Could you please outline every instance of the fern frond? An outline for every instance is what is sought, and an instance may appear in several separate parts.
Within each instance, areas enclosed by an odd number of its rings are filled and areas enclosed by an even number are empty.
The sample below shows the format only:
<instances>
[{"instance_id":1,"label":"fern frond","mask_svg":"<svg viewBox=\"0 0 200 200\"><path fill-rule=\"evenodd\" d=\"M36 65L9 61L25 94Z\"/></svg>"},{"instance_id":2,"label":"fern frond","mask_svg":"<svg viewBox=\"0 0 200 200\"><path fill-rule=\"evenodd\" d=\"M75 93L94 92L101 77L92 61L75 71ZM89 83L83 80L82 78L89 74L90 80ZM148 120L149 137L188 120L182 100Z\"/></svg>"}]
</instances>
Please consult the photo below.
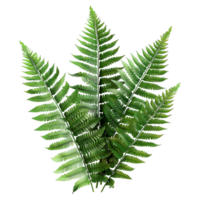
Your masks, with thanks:
<instances>
[{"instance_id":1,"label":"fern frond","mask_svg":"<svg viewBox=\"0 0 200 200\"><path fill-rule=\"evenodd\" d=\"M129 177L120 173L122 173L119 169L127 171L130 169L124 166L124 162L132 163L136 164L137 163L143 163L143 161L137 157L148 157L151 155L143 151L140 151L136 149L137 146L154 147L159 146L152 142L144 141L147 139L157 139L163 135L152 134L143 132L146 130L149 131L154 131L163 130L163 127L152 125L148 125L154 120L161 120L154 123L159 123L163 124L166 122L162 120L163 110L165 114L165 110L169 105L172 106L173 98L178 89L181 84L177 84L177 85L165 91L162 95L158 95L155 99L151 100L150 103L147 101L146 102L139 111L135 112L134 118L128 119L124 117L121 121L122 123L126 123L127 125L120 124L117 130L118 134L115 135L115 137L110 138L110 142L108 144L109 149L110 149L115 157L119 159L117 163L111 173L108 180L111 178L119 177L122 178L127 178ZM107 181L104 186L102 190L108 185L109 181ZM133 135L131 138L129 134ZM169 117L168 115L164 117Z\"/></svg>"},{"instance_id":2,"label":"fern frond","mask_svg":"<svg viewBox=\"0 0 200 200\"><path fill-rule=\"evenodd\" d=\"M94 10L90 6L90 13L88 22L87 26L83 32L87 36L81 36L83 40L79 40L79 41L83 47L76 45L77 49L84 55L72 55L79 61L71 61L71 62L85 71L74 74L71 76L81 77L83 81L87 85L75 85L70 87L78 90L80 94L80 99L84 104L90 111L96 117L100 118L103 114L103 105L107 103L103 97L107 96L107 89L117 88L113 82L106 76L112 76L114 80L119 80L118 70L124 68L108 68L113 64L119 61L123 56L115 56L119 49L119 47L112 49L116 44L117 40L113 42L109 43L109 42L113 37L115 35L110 35L110 30L107 30L107 27L101 21L97 16ZM103 118L99 122L97 128L99 129L104 126Z\"/></svg>"},{"instance_id":3,"label":"fern frond","mask_svg":"<svg viewBox=\"0 0 200 200\"><path fill-rule=\"evenodd\" d=\"M76 45L78 49L81 53L87 56L77 55L72 55L81 62L71 61L71 62L87 72L80 72L71 76L76 76L81 77L84 82L85 82L87 86L79 85L72 86L72 88L76 88L79 92L84 94L81 99L84 103L89 104L91 103L96 105L96 117L101 117L102 110L102 106L105 102L101 102L101 96L105 93L107 88L112 88L113 86L116 88L109 78L109 82L107 76L110 75L118 77L113 79L117 80L121 77L115 75L118 73L117 68L107 68L112 64L118 62L124 56L113 57L118 51L119 47L112 49L116 44L117 40L113 42L107 43L112 39L114 35L110 35L110 30L107 30L107 27L101 21L97 16L94 10L90 6L90 13L88 22L87 26L83 32L87 36L80 36L84 39L78 41L85 47L81 47ZM101 122L99 122L98 128L101 128ZM104 85L109 83L106 88ZM93 112L94 110L90 111Z\"/></svg>"},{"instance_id":4,"label":"fern frond","mask_svg":"<svg viewBox=\"0 0 200 200\"><path fill-rule=\"evenodd\" d=\"M27 46L20 42L22 46L23 55L26 60L24 64L29 71L24 72L30 76L24 78L29 82L23 83L27 86L36 88L27 91L27 93L37 95L29 98L30 101L43 102L51 101L52 102L40 105L31 110L31 112L49 112L47 113L43 113L33 118L38 121L42 121L46 122L36 129L38 131L48 131L55 130L42 136L46 140L62 139L49 145L48 150L56 150L67 149L68 147L75 146L75 148L59 154L51 159L56 162L67 161L65 160L72 159L65 163L58 168L54 173L62 173L68 171L68 173L63 175L56 180L64 181L79 178L74 187L74 191L85 185L91 184L93 190L91 174L92 175L105 169L108 169L109 165L105 164L101 166L100 164L93 164L91 163L101 158L105 158L110 153L102 149L105 144L104 138L100 138L105 130L101 129L97 131L91 131L102 118L98 118L90 117L93 115L88 115L88 110L80 101L77 89L71 95L66 96L70 87L68 83L64 81L65 75L58 80L59 72L58 67L54 73L54 64L49 70L49 64L42 60L37 54L32 52ZM77 135L82 134L81 137Z\"/></svg>"},{"instance_id":5,"label":"fern frond","mask_svg":"<svg viewBox=\"0 0 200 200\"><path fill-rule=\"evenodd\" d=\"M131 54L132 55L132 59L127 58L128 64L126 62L122 61L125 70L118 70L121 77L122 81L116 80L111 80L117 87L117 89L112 88L108 88L107 91L112 93L114 97L107 97L108 105L104 105L103 109L106 119L104 120L106 125L106 131L105 135L109 135L113 137L118 136L124 141L128 144L129 141L119 133L120 127L126 131L122 133L127 135L127 132L125 124L129 123L128 117L133 118L137 114L138 121L141 123L145 123L145 116L137 112L142 109L142 108L146 103L142 98L149 99L155 99L157 96L151 91L163 89L164 88L157 84L167 79L159 76L164 74L166 71L162 70L168 65L165 65L167 53L163 51L167 48L167 42L171 31L171 27L169 30L162 35L160 40L158 40L154 43L154 47L151 46L146 48L147 52L142 49L143 55L142 57L137 51L138 58ZM123 145L118 142L112 140L112 144L109 144L112 152L119 159L121 158L123 150L119 145ZM145 127L144 131L153 131L155 130L160 131L165 129L159 126L151 126L157 123L164 123L164 121L156 121L156 119L152 119L149 125ZM157 144L150 142L143 142L137 141L135 145L142 146L157 146ZM159 135L154 134L154 135L143 134L139 137L148 139L159 138ZM159 118L169 117L165 114L158 114L154 116Z\"/></svg>"}]
</instances>

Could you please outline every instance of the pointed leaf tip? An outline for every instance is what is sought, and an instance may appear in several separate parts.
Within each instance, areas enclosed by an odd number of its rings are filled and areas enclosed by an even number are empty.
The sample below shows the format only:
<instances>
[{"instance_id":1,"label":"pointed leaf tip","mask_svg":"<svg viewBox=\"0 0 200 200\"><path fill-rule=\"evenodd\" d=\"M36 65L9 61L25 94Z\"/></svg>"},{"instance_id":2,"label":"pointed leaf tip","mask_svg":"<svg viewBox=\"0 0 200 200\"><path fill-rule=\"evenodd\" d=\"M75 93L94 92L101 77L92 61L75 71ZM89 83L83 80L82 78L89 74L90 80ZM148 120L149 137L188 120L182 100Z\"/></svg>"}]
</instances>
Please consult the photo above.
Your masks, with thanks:
<instances>
[{"instance_id":1,"label":"pointed leaf tip","mask_svg":"<svg viewBox=\"0 0 200 200\"><path fill-rule=\"evenodd\" d=\"M174 25L169 25L169 29L170 31L174 31Z\"/></svg>"}]
</instances>

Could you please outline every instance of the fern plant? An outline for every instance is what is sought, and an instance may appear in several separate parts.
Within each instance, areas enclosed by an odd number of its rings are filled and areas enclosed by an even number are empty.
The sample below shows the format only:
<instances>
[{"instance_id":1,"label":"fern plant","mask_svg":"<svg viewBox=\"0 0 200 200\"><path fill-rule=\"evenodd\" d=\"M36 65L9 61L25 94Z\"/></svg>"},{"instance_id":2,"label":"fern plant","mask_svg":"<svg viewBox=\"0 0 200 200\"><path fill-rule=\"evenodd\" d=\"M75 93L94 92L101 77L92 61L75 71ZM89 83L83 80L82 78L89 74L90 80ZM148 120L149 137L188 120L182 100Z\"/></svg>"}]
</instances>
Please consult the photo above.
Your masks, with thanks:
<instances>
[{"instance_id":1,"label":"fern plant","mask_svg":"<svg viewBox=\"0 0 200 200\"><path fill-rule=\"evenodd\" d=\"M93 182L98 188L98 183L104 183L102 190L107 186L114 187L114 178L120 178L131 179L130 176L121 171L132 171L134 168L126 163L144 163L139 157L150 157L149 153L137 149L137 146L144 147L142 146L154 147L159 145L147 140L159 139L162 135L150 132L165 130L159 125L169 123L163 118L167 118L172 106L173 98L180 85L180 83L162 93L162 95L156 95L151 91L164 89L158 84L167 79L161 76L165 74L167 51L166 51L168 39L171 32L171 27L154 44L146 47L146 51L142 50L143 56L137 53L138 58L132 55L131 59L127 58L128 63L122 61L123 67L109 67L113 64L121 60L124 56L114 56L117 52L119 47L112 49L118 41L110 42L113 37L98 17L90 6L90 13L88 23L85 29L83 39L79 41L83 47L77 46L78 50L85 55L72 55L79 61L70 61L85 71L70 75L77 77L81 77L86 85L78 85L70 86L65 80L65 75L58 79L59 75L59 69L54 66L49 67L49 63L28 48L24 43L20 42L23 53L23 67L26 69L24 79L28 80L24 84L32 88L25 92L35 95L27 100L42 103L31 110L30 112L43 112L32 119L45 122L35 131L51 131L42 137L46 140L55 140L57 141L49 145L48 150L59 150L66 149L66 151L60 153L51 159L56 162L65 162L54 173L65 173L56 180L65 181L73 179L79 179L74 183L73 192L86 185L90 185L93 191ZM70 88L74 89L71 95L67 95Z\"/></svg>"}]
</instances>

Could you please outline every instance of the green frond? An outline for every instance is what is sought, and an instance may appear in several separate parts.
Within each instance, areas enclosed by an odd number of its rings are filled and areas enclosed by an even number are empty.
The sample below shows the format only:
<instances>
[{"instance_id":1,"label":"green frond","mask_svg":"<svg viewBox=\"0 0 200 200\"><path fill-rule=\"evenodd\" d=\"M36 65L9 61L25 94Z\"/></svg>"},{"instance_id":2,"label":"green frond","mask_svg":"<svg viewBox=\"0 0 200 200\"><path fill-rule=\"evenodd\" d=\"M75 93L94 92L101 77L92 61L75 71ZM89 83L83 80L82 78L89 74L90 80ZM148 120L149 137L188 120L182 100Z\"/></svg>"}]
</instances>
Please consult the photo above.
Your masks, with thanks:
<instances>
[{"instance_id":1,"label":"green frond","mask_svg":"<svg viewBox=\"0 0 200 200\"><path fill-rule=\"evenodd\" d=\"M85 73L80 72L73 75L73 76L77 76L82 78L86 85L78 85L72 86L73 89L77 89L80 93L86 94L86 96L80 96L82 102L84 102L87 107L91 107L90 103L95 105L96 109L88 109L92 112L95 113L96 117L101 117L103 112L102 108L102 104L107 104L101 97L102 94L106 93L105 96L107 96L107 89L116 88L116 87L111 81L106 80L107 76L112 75L118 75L118 70L123 68L108 68L112 64L118 62L124 56L113 57L118 51L119 47L112 49L116 44L117 40L109 42L115 36L110 34L110 30L107 30L107 26L103 23L101 21L93 9L90 9L90 13L89 18L84 31L85 36L81 36L83 39L78 41L85 47L76 46L80 52L87 56L77 55L72 55L80 62L74 61L70 62L74 64L84 70L92 74L92 75ZM104 121L99 121L98 127L100 128ZM119 76L114 80L119 80ZM105 67L108 69L101 69Z\"/></svg>"},{"instance_id":2,"label":"green frond","mask_svg":"<svg viewBox=\"0 0 200 200\"><path fill-rule=\"evenodd\" d=\"M166 65L162 65L167 61L163 59L167 57L164 55L160 56L160 52L164 50L167 46L167 41L171 31L169 30L161 36L161 40L157 40L153 48L151 45L145 49L148 51L142 50L143 56L137 52L138 59L131 53L132 59L127 58L128 64L123 61L122 62L126 72L119 70L119 72L124 83L124 84L120 83L117 81L112 81L117 85L119 90L108 89L109 92L111 92L125 105L123 110L121 111L122 115L119 114L122 118L127 115L131 115L135 113L135 111L130 110L129 107L133 109L140 110L142 107L142 102L134 101L135 95L139 96L135 99L140 99L140 97L145 98L151 99L155 99L157 95L147 90L159 90L164 88L159 85L152 82L161 82L167 79L158 76L165 74L167 72L161 69L165 69ZM140 122L145 122L145 120L140 117ZM163 118L165 116L162 114Z\"/></svg>"},{"instance_id":3,"label":"green frond","mask_svg":"<svg viewBox=\"0 0 200 200\"><path fill-rule=\"evenodd\" d=\"M132 170L128 167L123 165L125 161L126 162L137 164L138 163L145 163L137 157L148 157L151 155L144 151L139 150L136 148L137 146L142 147L155 147L159 145L153 142L149 142L145 140L159 139L162 135L153 134L148 132L143 131L160 131L166 129L160 126L156 126L153 124L163 124L167 122L162 120L163 117L168 117L171 115L165 115L166 111L169 112L168 105L172 106L173 98L181 84L177 84L177 85L171 88L160 95L157 96L149 102L143 103L141 109L137 111L135 111L134 118L128 118L127 119L125 115L121 121L127 125L120 124L119 127L116 127L117 132L108 144L108 146L112 153L116 158L121 159L115 165L113 170L109 177L109 181L112 178L118 177L118 175L115 175L118 169L127 170ZM129 132L133 137L133 138L129 136ZM103 188L107 185L108 181L107 181Z\"/></svg>"},{"instance_id":4,"label":"green frond","mask_svg":"<svg viewBox=\"0 0 200 200\"><path fill-rule=\"evenodd\" d=\"M54 73L54 65L49 69L49 64L44 61L37 54L32 52L28 47L21 43L22 45L23 55L26 61L23 63L29 71L25 73L29 75L25 79L29 81L25 85L36 88L28 90L27 93L32 94L40 94L29 98L30 101L43 102L52 101L52 103L47 103L37 106L29 112L48 112L47 114L43 113L33 118L38 121L46 121L48 122L43 124L35 130L40 131L45 131L56 130L41 136L46 140L62 139L49 145L48 150L59 150L74 146L73 149L60 153L51 159L57 162L61 162L70 159L71 160L60 166L54 173L62 173L69 170L69 173L63 175L59 178L57 180L65 181L77 178L82 178L74 185L74 191L83 186L84 185L92 184L91 174L96 173L108 168L108 165L104 166L103 164L92 164L92 162L108 157L111 153L110 151L102 150L106 143L102 137L105 128L98 130L97 132L92 130L102 118L94 118L94 115L87 113L91 109L96 109L96 107L91 105L84 105L79 97L78 90L74 91L71 95L66 96L70 87L68 83L64 81L65 75L58 80L59 72L58 67ZM93 77L85 73L80 74L80 76L86 76L92 79ZM83 180L82 176L87 177ZM79 136L77 138L78 143L75 136ZM91 163L89 167L87 163Z\"/></svg>"}]
</instances>

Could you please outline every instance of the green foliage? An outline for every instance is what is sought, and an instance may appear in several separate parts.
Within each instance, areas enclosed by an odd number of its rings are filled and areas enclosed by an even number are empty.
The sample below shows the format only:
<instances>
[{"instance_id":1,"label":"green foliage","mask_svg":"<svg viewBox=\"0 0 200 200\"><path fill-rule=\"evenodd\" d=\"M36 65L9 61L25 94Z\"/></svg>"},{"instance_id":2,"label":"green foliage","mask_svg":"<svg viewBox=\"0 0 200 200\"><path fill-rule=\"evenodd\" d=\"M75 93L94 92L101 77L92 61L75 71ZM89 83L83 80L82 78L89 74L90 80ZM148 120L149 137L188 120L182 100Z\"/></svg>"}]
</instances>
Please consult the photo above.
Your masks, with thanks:
<instances>
[{"instance_id":1,"label":"green foliage","mask_svg":"<svg viewBox=\"0 0 200 200\"><path fill-rule=\"evenodd\" d=\"M32 119L42 123L35 131L50 131L41 136L46 140L56 140L46 148L52 151L59 150L63 150L51 159L56 162L64 162L53 173L61 174L57 181L64 181L77 179L73 188L73 192L87 185L91 185L93 191L93 183L96 183L96 187L104 182L102 192L106 185L113 189L115 182L114 178L131 179L127 172L135 170L131 165L145 163L144 159L152 155L147 152L140 149L143 147L155 147L160 146L154 142L162 136L159 132L167 129L163 125L169 122L165 120L167 119L172 108L173 98L181 84L178 84L159 95L154 94L154 91L165 89L161 84L167 79L163 76L166 72L166 65L168 39L172 29L171 27L157 40L153 44L142 49L142 54L137 53L137 57L131 54L131 58L127 58L127 62L122 61L122 67L116 67L110 66L121 60L123 56L116 56L119 47L113 49L118 40L111 41L114 36L110 32L91 7L88 23L83 32L85 34L79 42L82 46L75 45L83 55L73 55L77 61L70 61L75 65L85 71L69 75L76 77L80 77L85 84L71 86L65 79L65 75L61 76L58 67L52 66L21 42L23 54L23 66L26 70L23 77L26 81L24 85L31 88L25 92L33 96L28 99L39 104L29 112L40 113ZM73 90L71 94L69 90Z\"/></svg>"}]
</instances>

